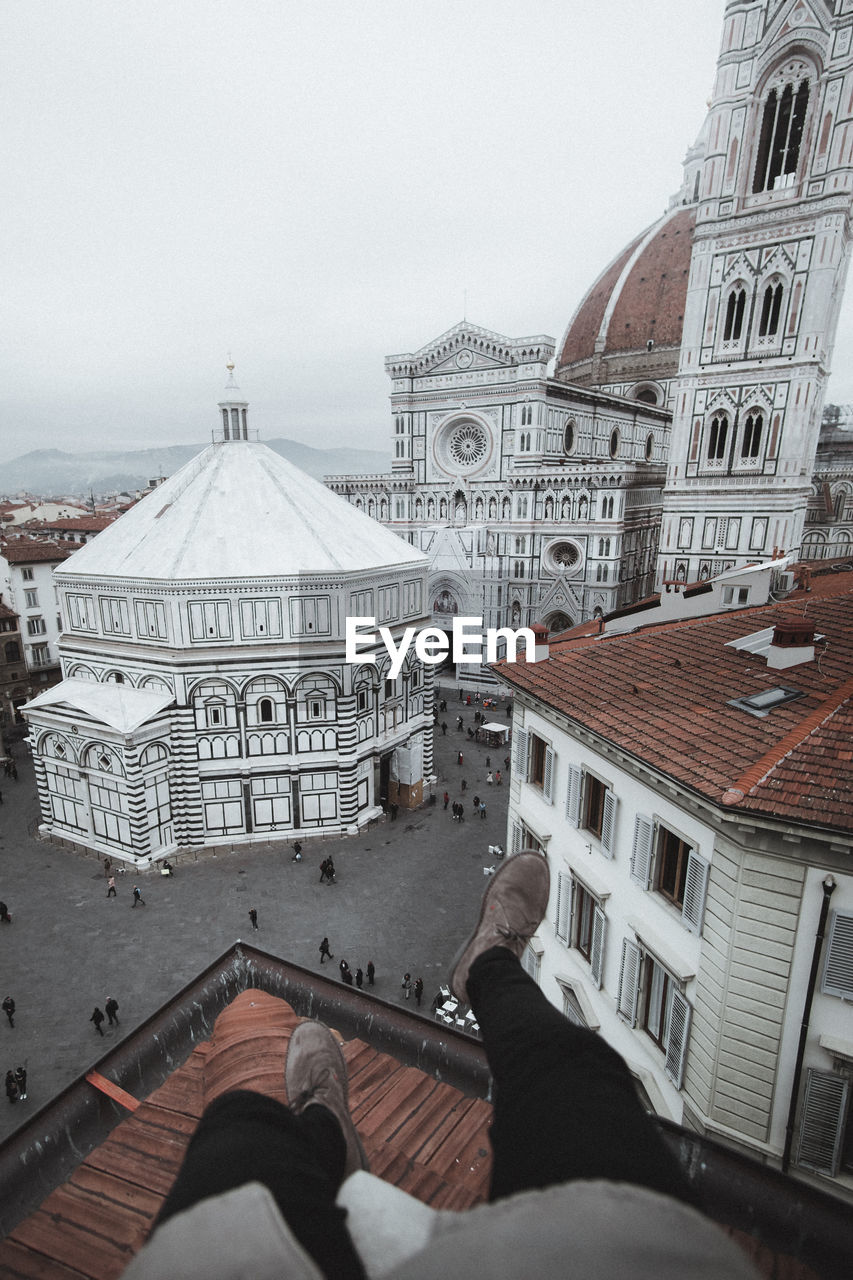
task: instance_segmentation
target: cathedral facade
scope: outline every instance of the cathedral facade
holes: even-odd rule
[[[346,661],[346,617],[373,616],[399,640],[405,628],[426,623],[426,558],[248,435],[246,405],[231,378],[220,411],[218,440],[75,554],[54,574],[64,625],[60,646],[63,680],[25,706],[41,806],[43,831],[142,865],[179,849],[355,830],[391,803],[415,807],[432,772],[432,670],[412,654],[392,678],[386,648],[362,646],[361,662]]]
[[[394,453],[389,474],[329,478],[328,485],[429,555],[433,622],[454,611],[484,616],[492,626],[543,622],[553,631],[629,604],[657,588],[674,589],[751,561],[847,545],[841,536],[818,540],[815,526],[826,504],[828,466],[837,495],[853,477],[826,458],[832,443],[828,437],[815,473],[824,397],[850,252],[853,179],[853,3],[849,0],[727,0],[717,73],[707,118],[684,163],[682,184],[663,216],[639,234],[606,266],[577,306],[558,347],[546,336],[512,339],[463,322],[414,353],[388,357]]]

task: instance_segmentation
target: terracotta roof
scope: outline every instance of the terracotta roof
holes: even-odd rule
[[[0,617],[5,618],[18,618],[18,614],[0,601]]]
[[[0,1274],[53,1280],[114,1280],[140,1247],[180,1165],[188,1140],[205,1105],[228,1088],[248,1086],[285,1101],[282,1065],[298,1008],[336,1028],[347,1064],[351,1110],[375,1174],[434,1207],[461,1210],[486,1198],[489,1173],[489,1077],[482,1045],[470,1037],[261,952],[238,942],[150,1019],[121,1041],[88,1073],[41,1110],[0,1147]],[[806,1280],[847,1274],[848,1212],[842,1202],[671,1123],[658,1120],[663,1135],[709,1215],[736,1237],[767,1277]],[[138,1105],[123,1090],[147,1095]],[[114,1099],[124,1097],[130,1116]],[[197,1040],[214,1022],[209,1039]]]
[[[77,531],[86,531],[99,532],[114,522],[118,515],[83,515],[75,517],[65,517],[53,520],[43,520],[35,522],[47,529],[72,532]]]
[[[55,542],[43,539],[18,539],[20,540],[0,542],[0,553],[11,563],[21,564],[64,560],[75,552],[75,545]]]
[[[781,603],[686,621],[642,627],[643,614],[638,615],[638,630],[627,635],[577,635],[551,642],[548,662],[501,664],[496,668],[503,679],[687,787],[728,807],[847,832],[853,831],[853,753],[850,748],[853,725],[853,572],[814,578],[811,593],[797,591]],[[768,628],[791,615],[805,615],[825,638],[816,645],[817,660],[780,670],[768,668],[766,658],[729,647],[727,643]],[[804,695],[757,718],[729,702],[780,686],[794,688]]]
[[[282,1069],[290,1033],[301,1020],[286,1001],[256,988],[239,994],[216,1019],[212,1035],[108,1136],[43,1203],[0,1243],[0,1274],[30,1276],[74,1276],[105,1280],[119,1276],[144,1241],[159,1208],[178,1171],[187,1143],[206,1104],[231,1088],[249,1088],[287,1102]],[[437,1208],[463,1209],[487,1199],[490,1153],[487,1135],[491,1106],[390,1057],[356,1038],[341,1042],[348,1069],[351,1111],[375,1174]]]
[[[696,209],[677,208],[669,213],[631,242],[596,280],[576,311],[566,333],[558,363],[558,370],[593,357],[598,339],[603,339],[603,354],[644,350],[650,338],[657,346],[679,345],[681,341]]]

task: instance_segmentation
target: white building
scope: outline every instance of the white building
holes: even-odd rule
[[[385,679],[389,659],[383,645],[375,666],[345,661],[345,617],[374,616],[398,638],[404,627],[424,624],[426,558],[264,446],[247,439],[246,404],[231,377],[221,404],[221,438],[87,544],[55,576],[66,626],[59,644],[64,680],[26,706],[45,831],[142,863],[183,847],[354,829],[389,803],[416,805],[432,769],[432,671],[412,656],[395,680]]]
[[[42,686],[55,683],[60,677],[59,640],[62,629],[62,620],[58,594],[53,575],[55,569],[73,553],[73,546],[60,544],[43,537],[19,536],[0,540],[0,591],[20,618],[22,644],[30,696]]]
[[[800,1173],[853,1196],[853,1015],[853,767],[850,746],[853,729],[853,574],[814,576],[811,592],[799,591],[782,603],[768,602],[766,568],[668,598],[695,613],[706,599],[714,613],[662,622],[644,609],[553,643],[546,662],[501,664],[500,675],[514,693],[513,750],[508,846],[540,848],[551,864],[553,891],[547,915],[526,957],[545,994],[568,1015],[598,1031],[624,1056],[653,1109],[665,1117],[745,1149],[772,1164],[792,1162]],[[831,905],[802,1059],[798,1067],[798,1044],[822,907],[829,892]]]

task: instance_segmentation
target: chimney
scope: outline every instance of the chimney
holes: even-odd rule
[[[534,635],[535,641],[533,656],[533,661],[536,662],[547,660],[549,656],[549,632],[547,627],[540,623],[534,623],[530,629]]]
[[[814,625],[808,620],[801,617],[780,620],[775,626],[771,643],[767,651],[767,664],[769,668],[780,670],[804,663],[814,661],[815,654],[814,641]]]

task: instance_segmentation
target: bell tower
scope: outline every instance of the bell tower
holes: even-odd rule
[[[707,123],[678,374],[674,386],[672,442],[665,490],[658,568],[658,583],[709,578],[726,567],[799,549],[851,242],[851,194],[853,187],[853,0],[727,0],[721,49]]]

